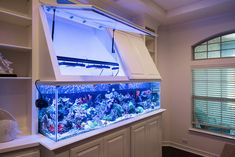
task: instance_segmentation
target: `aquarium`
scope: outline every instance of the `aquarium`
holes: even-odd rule
[[[160,109],[160,82],[144,82],[124,83],[102,84],[69,84],[67,85],[63,84],[59,85],[47,84],[42,82],[37,84],[40,96],[49,103],[42,108],[39,108],[39,132],[44,135],[55,141],[58,141],[64,139],[87,132],[105,127],[121,121],[135,117],[152,111]]]

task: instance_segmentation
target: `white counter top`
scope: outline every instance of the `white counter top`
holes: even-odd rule
[[[45,147],[50,150],[54,150],[68,145],[73,143],[78,142],[87,138],[106,132],[122,126],[127,125],[134,122],[141,120],[154,115],[160,114],[166,110],[164,109],[161,109],[151,112],[132,118],[119,122],[116,123],[106,127],[95,130],[85,133],[66,139],[56,142],[42,135],[41,134],[28,136],[20,137],[12,141],[4,143],[0,143],[0,153],[2,153],[16,150],[28,148],[37,146],[41,145]]]
[[[27,135],[29,136],[24,136],[16,137],[18,138],[9,142],[1,143],[0,144],[0,153],[3,153],[13,151],[15,150],[28,148],[33,147],[39,146],[41,144],[38,141],[39,137],[43,136],[41,135]]]

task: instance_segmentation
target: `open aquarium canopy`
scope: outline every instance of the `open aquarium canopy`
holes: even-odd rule
[[[99,29],[103,29],[110,28],[127,32],[130,32],[139,34],[156,36],[156,34],[139,26],[134,24],[129,21],[109,12],[95,6],[89,5],[65,5],[67,6],[60,5],[56,6],[44,5],[43,7],[45,8],[48,13],[52,14],[54,13],[54,9],[56,9],[56,15],[62,17],[66,19],[66,18],[73,21]]]
[[[93,82],[108,81],[125,81],[142,79],[140,80],[156,80],[161,78],[156,67],[145,45],[143,35],[150,35],[155,36],[155,34],[120,17],[94,6],[77,4],[71,5],[54,5],[42,4],[40,10],[41,19],[42,25],[40,42],[41,47],[40,48],[40,76],[42,80],[57,81],[89,81]]]

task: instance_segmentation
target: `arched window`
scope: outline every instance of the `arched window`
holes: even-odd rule
[[[201,42],[200,43],[193,46],[193,58],[194,60],[205,59],[218,58],[235,57],[235,33],[228,33],[230,34],[225,34],[214,37]]]
[[[192,125],[194,129],[199,129],[208,132],[213,132],[213,134],[222,135],[228,137],[227,135],[235,137],[235,65],[227,65],[221,62],[224,65],[217,64],[215,68],[210,66],[206,67],[204,63],[202,68],[192,68]],[[231,33],[225,35],[217,36],[203,41],[193,47],[193,59],[195,60],[217,58],[235,57],[235,33]]]

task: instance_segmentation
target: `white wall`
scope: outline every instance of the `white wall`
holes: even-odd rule
[[[192,148],[192,151],[198,152],[208,156],[218,156],[221,152],[225,142],[235,142],[213,136],[190,132],[188,130],[191,126],[191,66],[203,63],[216,64],[235,63],[235,59],[224,59],[221,61],[217,60],[205,61],[191,61],[192,53],[191,46],[196,43],[213,35],[219,33],[231,30],[235,30],[235,13],[228,14],[206,19],[195,21],[188,23],[167,27],[160,27],[158,30],[159,37],[158,38],[158,46],[157,50],[158,54],[157,62],[160,73],[163,79],[161,86],[162,90],[161,93],[162,97],[161,101],[162,107],[168,109],[163,115],[163,124],[164,128],[163,133],[163,140],[165,144],[169,144],[188,149]]]

